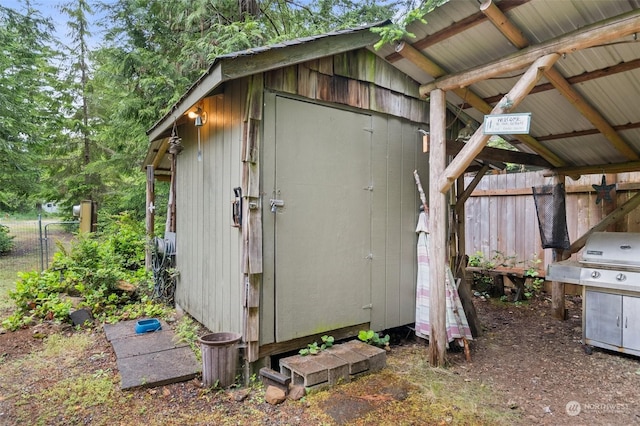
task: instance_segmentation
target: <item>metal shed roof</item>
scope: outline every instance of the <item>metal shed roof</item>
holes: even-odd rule
[[[563,173],[572,174],[640,170],[640,45],[636,31],[640,33],[640,0],[506,0],[500,1],[452,0],[426,15],[427,24],[416,22],[408,28],[417,38],[404,41],[426,58],[441,67],[447,75],[461,74],[480,66],[517,54],[524,48],[537,46],[575,33],[590,26],[596,26],[627,17],[634,29],[618,39],[604,41],[591,47],[566,53],[555,64],[554,68],[575,96],[562,95],[545,75],[522,102],[510,112],[530,112],[532,116],[530,135],[562,161],[556,165]],[[462,93],[474,93],[494,107],[518,80],[525,69],[478,81],[463,89]],[[396,51],[393,46],[385,46],[376,53],[424,85],[435,80],[415,58],[409,59]],[[473,107],[459,95],[450,90],[446,92],[450,109],[459,109],[481,124],[486,113]],[[512,137],[504,136],[521,151],[536,152],[535,148]],[[505,18],[496,25],[484,11],[495,7]],[[517,47],[504,27],[514,29],[527,44]],[[630,148],[626,153],[613,146],[613,138]]]
[[[372,47],[377,37],[368,30],[383,23],[304,38],[229,54],[218,57],[203,76],[188,90],[170,112],[148,131],[152,143],[158,144],[160,138],[166,136],[171,124],[202,98],[226,80],[308,60],[313,56],[333,54],[332,47],[333,40],[350,40],[352,50],[365,46],[422,85],[430,84],[448,75],[459,74],[561,38],[570,36],[585,28],[596,27],[626,16],[633,28],[620,38],[603,42],[584,49],[567,52],[554,64],[554,73],[566,84],[564,94],[544,76],[525,99],[510,112],[530,112],[532,116],[530,134],[526,138],[511,135],[503,137],[522,152],[540,154],[548,160],[548,164],[569,175],[640,170],[640,44],[636,32],[640,32],[640,0],[505,0],[492,2],[488,0],[451,0],[426,16],[426,23],[416,22],[407,29],[417,37],[402,42],[423,57],[407,59],[395,46],[387,45],[376,51]],[[449,108],[464,116],[474,118],[478,127],[485,116],[512,87],[527,67],[501,75],[476,81],[466,87],[447,91]],[[435,64],[440,70],[436,76],[422,64],[422,58]],[[490,10],[500,13],[503,19],[495,25],[490,18]],[[477,109],[471,100],[471,94],[486,107]],[[511,29],[516,35],[511,35],[504,29]],[[322,49],[317,49],[318,43],[324,43]],[[340,48],[348,48],[341,41]]]

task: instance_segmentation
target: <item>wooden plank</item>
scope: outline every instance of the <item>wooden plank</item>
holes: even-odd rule
[[[265,87],[269,89],[277,91],[281,91],[284,84],[284,77],[282,69],[275,69],[277,70],[272,70],[264,73]],[[250,82],[251,80],[249,77],[248,81]]]
[[[489,269],[478,267],[467,266],[466,270],[470,272],[485,273],[493,273],[508,276],[524,277],[528,267],[507,267],[499,266],[495,268]],[[541,278],[545,277],[546,273],[544,269],[540,269],[539,274]]]
[[[331,101],[331,91],[332,77],[318,73],[317,78],[317,97],[316,99],[324,101]]]
[[[283,73],[283,80],[282,91],[286,93],[290,93],[295,94],[297,93],[297,83],[298,85],[297,78],[298,74],[297,70],[297,66],[289,66],[282,69]],[[259,116],[262,117],[262,115]]]
[[[477,159],[505,162],[543,167],[548,168],[553,166],[549,162],[539,155],[490,147],[485,146],[477,155]],[[456,155],[463,149],[466,144],[464,142],[453,140],[449,140],[447,143],[447,154],[452,155]]]
[[[589,166],[565,167],[561,167],[554,169],[554,172],[568,176],[583,175],[605,173],[615,173],[634,172],[640,170],[640,161],[630,161],[630,162],[610,164],[604,164]]]
[[[420,135],[417,130],[417,126],[402,120],[396,120],[402,125],[398,134],[402,148],[402,160],[400,172],[400,178],[401,202],[399,206],[390,205],[388,209],[399,208],[401,219],[401,232],[399,236],[400,250],[399,256],[400,268],[400,279],[394,287],[397,294],[399,317],[397,325],[415,323],[416,303],[417,263],[417,240],[415,231],[419,206],[413,175],[414,170],[424,172],[424,176],[428,177],[428,170],[425,161],[418,163],[421,155],[421,144],[417,143],[420,139]],[[399,142],[390,135],[390,145]]]
[[[253,55],[240,56],[220,62],[225,80],[230,80],[309,61],[371,45],[379,40],[379,36],[368,29],[364,29],[350,33],[342,34],[338,37],[329,37],[319,38],[310,42],[297,45],[290,45],[285,49],[278,48],[269,50]]]
[[[396,196],[397,192],[389,189],[395,189],[393,180],[388,177],[394,168],[393,157],[389,157],[389,152],[396,144],[390,144],[389,131],[396,129],[389,124],[394,120],[377,114],[372,116],[373,123],[371,163],[371,178],[375,185],[373,189],[371,203],[371,250],[375,255],[371,267],[371,300],[372,306],[379,306],[383,309],[371,309],[371,328],[375,330],[381,330],[386,328],[387,309],[386,304],[386,284],[393,281],[388,280],[388,265],[393,266],[390,261],[390,256],[394,256],[390,250],[389,243],[396,234],[396,229],[387,229],[393,222],[389,220],[394,217],[396,209],[390,207],[399,205],[394,203],[393,199],[389,200],[387,197]],[[393,278],[397,281],[397,276]]]
[[[260,341],[261,345],[274,343],[275,339],[275,273],[274,269],[275,261],[275,216],[270,211],[267,203],[258,210],[263,213],[263,263],[261,312]],[[262,180],[265,196],[271,198],[275,190],[275,143],[276,139],[275,132],[276,94],[268,91],[265,95],[265,114],[263,128],[262,161],[264,165]]]
[[[606,229],[611,224],[616,222],[640,205],[640,193],[635,195],[625,203],[617,208],[596,225],[571,244],[569,251],[571,253],[575,253],[584,247],[584,245],[591,234],[595,232],[600,232]]]
[[[315,99],[316,95],[317,85],[317,72],[307,67],[300,65],[298,68],[298,94],[311,99]]]
[[[147,165],[146,170],[146,189],[145,220],[145,224],[147,240],[150,241],[154,234],[155,204],[154,165]],[[151,247],[148,243],[145,252],[145,267],[150,270],[151,264]]]
[[[338,76],[333,76],[330,81],[330,98],[325,100],[336,103],[344,104],[348,105],[349,99],[349,84],[350,80],[346,78]]]
[[[299,73],[301,68],[302,68],[314,71],[318,71],[319,69],[319,58],[317,58],[312,60],[304,62],[298,65]]]
[[[332,56],[327,56],[318,59],[318,64],[317,71],[320,73],[331,76],[334,75],[334,57]]]
[[[487,190],[475,190],[468,196],[473,197],[486,197],[491,196],[495,197],[512,196],[528,196],[533,194],[531,187],[508,187],[503,189]],[[565,189],[565,193],[570,194],[595,193],[596,191],[591,184],[585,185],[574,185],[568,184]],[[616,184],[615,191],[619,192],[630,191],[636,191],[640,190],[640,182],[624,182]],[[613,182],[610,178],[608,181]]]
[[[249,106],[249,113],[247,119],[262,120],[263,116],[263,106],[264,102],[263,98],[264,90],[264,75],[262,73],[251,76],[251,92],[247,94],[248,98]],[[290,68],[289,73],[293,72]]]
[[[259,349],[259,358],[262,358],[287,352],[296,351],[305,346],[312,343],[321,341],[321,336],[327,333],[321,333],[313,335],[294,339],[279,343],[273,343],[265,345],[261,345]],[[335,330],[330,333],[336,341],[356,336],[360,330],[370,330],[370,323],[364,323]]]
[[[385,179],[386,191],[385,195],[384,208],[386,212],[385,225],[386,252],[385,283],[398,283],[401,279],[401,259],[403,230],[402,229],[402,209],[395,206],[401,206],[404,200],[403,183],[403,145],[394,137],[394,144],[391,139],[385,141],[387,172]],[[385,322],[391,320],[395,322],[400,319],[400,310],[399,295],[393,286],[384,285]],[[390,120],[384,135],[386,140],[389,135],[400,135],[402,130],[400,122],[396,120]],[[410,186],[413,191],[415,186]]]

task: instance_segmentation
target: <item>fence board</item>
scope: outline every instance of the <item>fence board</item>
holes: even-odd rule
[[[545,178],[541,172],[486,175],[479,184],[466,203],[466,254],[472,255],[479,251],[489,260],[498,251],[507,256],[516,256],[520,267],[527,267],[527,261],[533,259],[535,253],[542,262],[538,265],[541,272],[545,271],[547,265],[553,261],[552,249],[542,249],[537,216],[531,190],[532,186],[538,186],[552,183],[552,178]],[[592,185],[601,183],[602,175],[588,175],[575,181],[569,178],[565,180],[566,192],[567,224],[570,241],[574,241],[603,219],[611,207],[603,201],[596,205],[596,195]],[[617,174],[618,187],[615,195],[617,206],[621,205],[633,195],[640,182],[640,172]],[[615,230],[623,232],[640,232],[640,209],[636,209],[619,223]],[[465,177],[465,185],[468,185],[472,177]],[[579,260],[581,252],[573,257]]]

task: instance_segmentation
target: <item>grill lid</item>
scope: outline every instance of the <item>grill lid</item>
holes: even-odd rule
[[[625,265],[640,266],[640,233],[620,232],[596,232],[589,237],[584,248],[581,262],[588,263],[627,266]]]

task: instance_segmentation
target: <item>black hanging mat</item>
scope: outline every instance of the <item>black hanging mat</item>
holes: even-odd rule
[[[565,189],[563,184],[557,184],[555,185],[546,185],[539,187],[532,187],[534,200],[536,208],[541,238],[543,248],[569,249],[570,245],[566,220]]]

